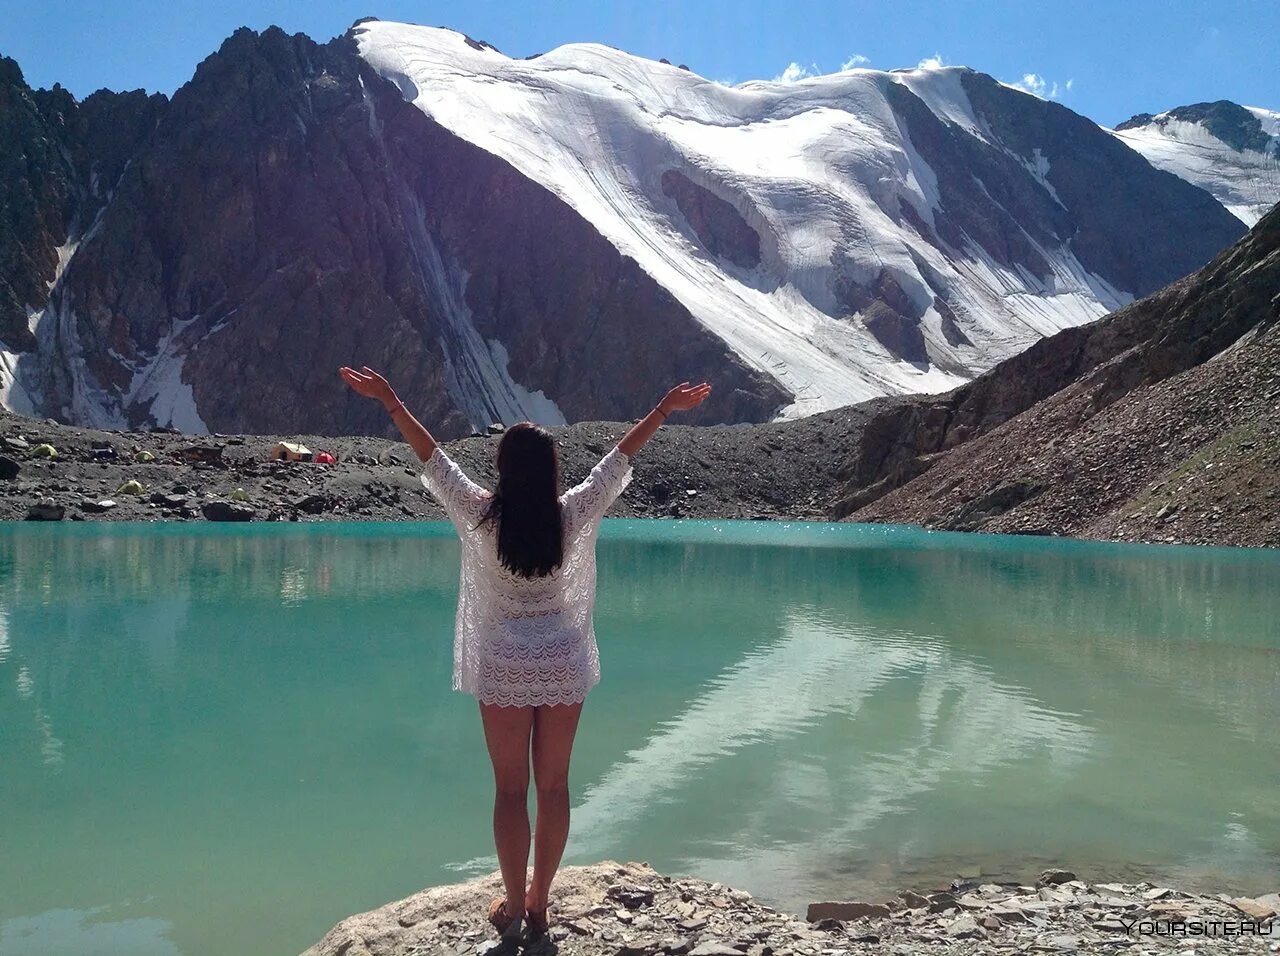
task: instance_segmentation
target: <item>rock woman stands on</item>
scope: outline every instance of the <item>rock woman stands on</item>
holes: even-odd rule
[[[506,894],[491,903],[489,919],[506,940],[532,940],[548,932],[548,894],[567,840],[569,825],[568,771],[583,700],[601,676],[592,619],[596,583],[595,544],[601,518],[631,479],[631,460],[672,412],[695,408],[711,393],[710,385],[684,383],[672,389],[593,469],[582,483],[562,494],[556,445],[548,431],[527,421],[507,429],[498,447],[496,489],[490,492],[471,481],[409,412],[387,381],[371,369],[341,368],[340,375],[357,393],[381,401],[404,437],[425,464],[421,479],[455,526],[463,544],[454,644],[454,688],[477,697],[496,786],[493,820],[494,836]],[[527,889],[525,883],[530,845],[527,793],[531,761],[537,797],[533,875]]]

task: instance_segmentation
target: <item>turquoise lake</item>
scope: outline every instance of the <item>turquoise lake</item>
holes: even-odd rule
[[[1160,880],[1216,891],[1275,891],[1280,876],[1280,553],[926,533],[915,529],[855,525],[607,521],[602,535],[596,621],[604,678],[585,706],[573,767],[574,828],[566,863],[625,858],[731,883],[787,908],[830,897],[878,897],[971,875],[1022,879],[1057,864],[1091,879]],[[447,524],[274,526],[168,525],[0,526],[0,956],[196,956],[298,953],[344,915],[492,869],[489,774],[475,701],[449,690],[458,547]]]

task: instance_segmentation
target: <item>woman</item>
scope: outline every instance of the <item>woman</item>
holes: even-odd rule
[[[506,894],[491,903],[489,919],[506,940],[517,940],[525,922],[527,942],[547,933],[549,893],[569,831],[568,772],[572,747],[584,697],[600,676],[592,618],[596,577],[594,551],[600,520],[631,478],[631,460],[672,412],[693,409],[711,393],[710,384],[676,386],[598,463],[585,481],[561,495],[556,444],[547,430],[528,422],[512,426],[499,443],[497,488],[491,493],[472,482],[410,413],[385,379],[365,366],[360,372],[344,366],[339,374],[359,394],[382,401],[403,436],[424,463],[422,482],[445,510],[462,539],[462,562],[454,644],[454,688],[477,697],[496,787],[492,827]],[[527,796],[531,757],[537,798],[533,875],[525,886],[530,842]]]

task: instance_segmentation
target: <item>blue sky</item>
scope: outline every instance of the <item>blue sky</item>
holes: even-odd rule
[[[367,15],[455,28],[492,43],[508,54],[522,56],[574,41],[602,41],[640,55],[685,63],[707,78],[734,82],[805,71],[830,72],[859,57],[876,69],[910,66],[937,54],[945,63],[969,65],[1006,81],[1030,84],[1074,109],[1109,126],[1137,112],[1220,98],[1280,109],[1280,3],[1273,0],[1092,0],[953,2],[833,0],[655,0],[611,3],[605,0],[475,0],[466,3],[398,0],[215,0],[197,3],[127,0],[0,0],[0,52],[17,59],[32,86],[49,86],[57,80],[79,97],[100,88],[174,91],[232,30],[244,24],[259,30],[273,23],[324,40],[344,31],[356,19]]]

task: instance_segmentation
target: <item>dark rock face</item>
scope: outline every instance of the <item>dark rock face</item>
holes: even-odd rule
[[[760,238],[733,205],[702,186],[695,183],[678,170],[670,169],[664,172],[661,178],[663,193],[674,199],[683,215],[708,252],[744,268],[753,268],[761,263]]]
[[[1162,126],[1171,119],[1200,124],[1211,134],[1237,151],[1251,150],[1264,152],[1268,149],[1271,137],[1265,132],[1259,119],[1252,113],[1232,101],[1221,100],[1178,107],[1168,111],[1159,119],[1148,113],[1140,113],[1114,127],[1117,131],[1146,126],[1154,122]]]
[[[924,310],[911,299],[887,269],[882,269],[870,285],[863,285],[846,278],[837,279],[836,297],[852,311],[860,314],[862,322],[877,340],[892,354],[906,361],[925,364],[929,359],[920,323]]]
[[[40,96],[28,88],[15,61],[0,57],[0,338],[12,349],[26,350],[36,344],[27,326],[27,308],[44,305],[48,283],[53,280],[57,262],[56,248],[66,240],[65,227],[74,206],[74,172],[64,156],[59,90]]]
[[[970,71],[961,80],[978,114],[1002,144],[1033,164],[1038,153],[1049,165],[1044,177],[1065,210],[1057,236],[1065,238],[1083,265],[1116,287],[1143,297],[1199,268],[1245,232],[1243,225],[1207,192],[1169,173],[1152,169],[1146,160],[1085,118],[1056,103],[1011,90],[985,75]],[[1154,206],[1163,210],[1157,221],[1146,213]],[[984,176],[983,182],[990,191],[992,183]]]
[[[1087,119],[1061,106],[1005,87],[988,76],[968,70],[960,76],[963,87],[998,148],[940,119],[906,87],[890,83],[885,92],[896,113],[904,119],[912,143],[937,175],[942,212],[935,216],[938,238],[956,250],[975,244],[1004,268],[1024,267],[1051,286],[1051,270],[1038,249],[1066,245],[1085,267],[1120,289],[1144,296],[1194,270],[1243,233],[1243,225],[1206,192],[1168,173],[1153,170],[1145,160]],[[1043,184],[1026,171],[1044,166]],[[901,211],[909,219],[919,219],[917,211]]]
[[[58,85],[51,90],[31,90],[14,60],[0,57],[0,338],[11,350],[26,351],[37,345],[28,327],[27,310],[43,308],[59,265],[57,248],[89,227],[124,166],[150,132],[167,101],[164,96],[100,91],[80,103]]]
[[[145,148],[128,163],[91,241],[85,243],[50,305],[60,318],[42,389],[46,412],[76,418],[77,353],[86,356],[88,374],[130,424],[167,420],[144,393],[131,397],[135,376],[167,353],[186,358],[181,373],[209,430],[386,433],[383,412],[342,388],[335,369],[348,362],[379,367],[444,438],[467,433],[478,425],[531,415],[525,392],[542,391],[568,419],[629,417],[660,396],[662,383],[681,380],[701,368],[717,368],[718,392],[700,413],[701,421],[760,420],[790,399],[772,380],[750,370],[630,260],[622,256],[562,202],[491,155],[456,138],[405,101],[399,91],[365,67],[346,37],[324,45],[272,28],[260,34],[238,30],[174,96]]]

